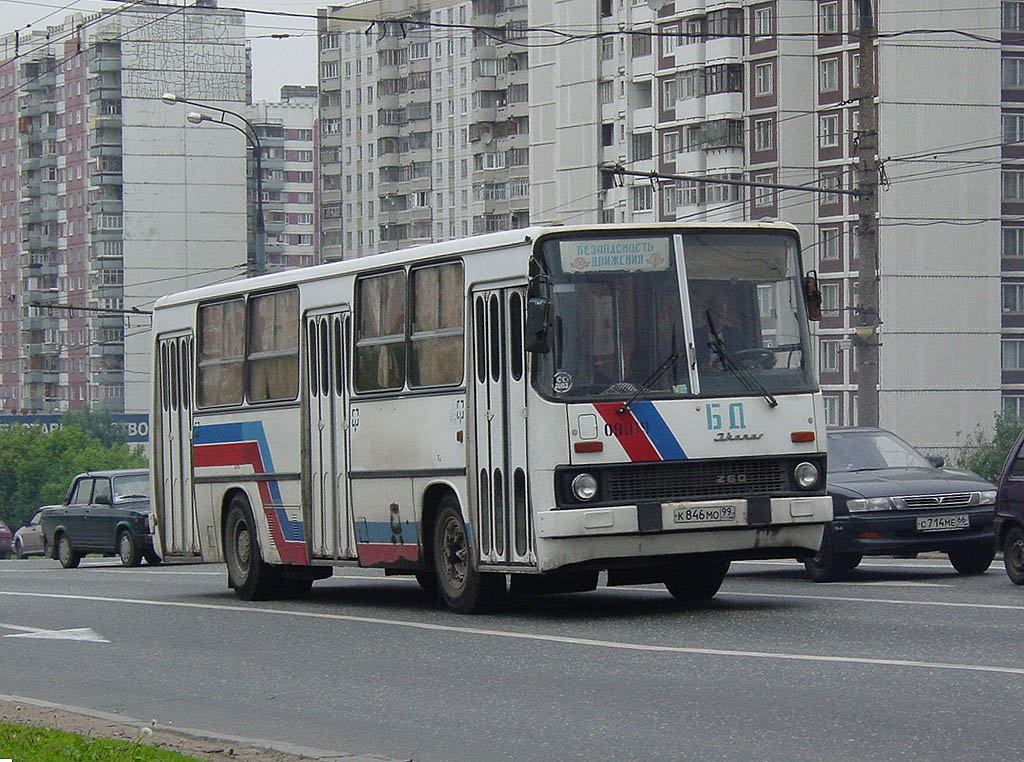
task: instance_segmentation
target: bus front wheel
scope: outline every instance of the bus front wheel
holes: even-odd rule
[[[243,601],[266,600],[274,596],[277,591],[277,576],[273,567],[262,560],[254,518],[247,500],[240,496],[235,496],[230,502],[225,523],[225,559],[228,571],[229,585]]]
[[[710,600],[718,591],[730,566],[730,560],[714,556],[692,556],[679,562],[666,570],[664,583],[669,592],[679,601],[689,604],[698,604]]]
[[[450,498],[442,502],[434,524],[433,539],[433,557],[439,591],[448,607],[457,613],[478,613],[489,610],[499,602],[506,590],[504,574],[482,573],[474,566],[464,520],[455,501]]]

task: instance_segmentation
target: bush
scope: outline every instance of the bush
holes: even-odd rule
[[[979,424],[971,435],[967,436],[954,461],[956,467],[971,470],[994,484],[998,483],[1003,466],[1008,455],[1024,427],[1024,421],[1016,417],[998,413],[995,418],[991,435]]]

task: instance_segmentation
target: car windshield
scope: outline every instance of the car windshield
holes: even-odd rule
[[[833,472],[849,472],[890,469],[903,469],[934,468],[931,464],[911,446],[890,432],[882,431],[854,431],[849,432],[830,432],[827,437],[828,451],[828,471]]]
[[[113,478],[113,503],[118,503],[132,500],[149,499],[149,480],[146,474],[127,475]]]

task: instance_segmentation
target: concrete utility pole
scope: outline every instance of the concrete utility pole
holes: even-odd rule
[[[857,395],[857,425],[879,426],[879,347],[877,330],[880,323],[879,308],[878,193],[879,188],[877,82],[875,51],[876,26],[870,0],[859,0],[860,20],[859,73],[860,79],[857,179],[859,223],[856,231],[858,247],[859,268],[857,284],[858,305],[855,311]]]

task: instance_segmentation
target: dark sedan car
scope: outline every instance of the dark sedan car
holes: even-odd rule
[[[1004,567],[1010,580],[1018,585],[1024,585],[1024,433],[1022,433],[1010,451],[1002,469],[997,499],[996,512],[996,527],[997,545],[1002,548]]]
[[[44,510],[41,521],[47,555],[58,559],[65,568],[77,567],[83,555],[91,552],[119,556],[123,566],[138,566],[144,557],[149,564],[159,564],[160,558],[155,549],[149,497],[148,470],[118,470],[90,472],[78,475],[73,480],[64,503]]]
[[[924,551],[946,551],[954,568],[961,574],[980,574],[989,568],[995,554],[994,515],[995,487],[973,473],[942,468],[941,459],[928,460],[892,432],[874,428],[853,428],[828,431],[828,491],[834,501],[834,520],[826,527],[819,553],[804,561],[808,574],[816,581],[833,581],[858,565],[864,555],[912,556]]]

